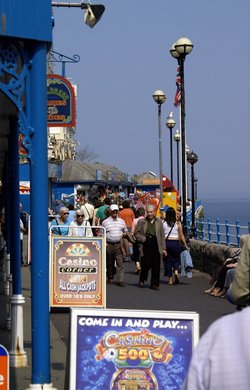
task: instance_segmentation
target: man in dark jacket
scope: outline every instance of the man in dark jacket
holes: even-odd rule
[[[151,269],[151,281],[150,288],[155,290],[159,290],[160,277],[160,273],[161,255],[166,256],[166,245],[164,232],[162,222],[160,218],[156,217],[156,210],[154,205],[150,204],[146,208],[146,217],[138,221],[138,223],[134,235],[136,239],[142,246],[141,273],[140,272],[139,285],[140,287],[144,287],[144,284],[147,279],[149,270]]]

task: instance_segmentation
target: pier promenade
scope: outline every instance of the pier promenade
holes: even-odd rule
[[[200,335],[202,335],[213,321],[226,314],[231,313],[236,309],[224,299],[212,297],[203,292],[209,285],[210,276],[194,269],[192,278],[182,278],[180,284],[175,286],[168,286],[162,271],[160,290],[158,291],[151,290],[147,284],[144,289],[138,288],[138,275],[134,275],[134,264],[130,263],[125,263],[125,271],[126,288],[121,288],[115,284],[107,285],[107,308],[112,308],[134,310],[185,311],[194,311],[199,313],[200,317]],[[66,362],[67,354],[67,350],[69,346],[69,328],[70,314],[68,309],[60,310],[57,309],[57,313],[52,311],[50,315],[51,365],[51,381],[54,387],[58,390],[68,390],[65,386],[65,378],[68,370]],[[31,326],[31,290],[30,286],[31,278],[31,267],[22,268],[22,293],[25,298],[24,311],[24,348],[27,354],[28,360],[28,367],[22,368],[10,368],[10,390],[28,390],[31,383],[32,351]],[[1,293],[0,296],[0,308],[1,312],[0,321],[0,343],[10,350],[10,331],[5,329],[5,322],[8,315],[8,297]]]

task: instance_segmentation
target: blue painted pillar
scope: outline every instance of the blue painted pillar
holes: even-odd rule
[[[47,88],[46,63],[47,45],[44,43],[38,43],[32,47],[31,56],[32,61],[30,87],[30,107],[31,125],[34,130],[32,137],[30,168],[31,194],[31,246],[32,260],[31,264],[32,272],[31,282],[32,292],[32,384],[41,384],[50,383],[50,334],[49,311],[49,256],[48,233],[48,167],[47,144]]]

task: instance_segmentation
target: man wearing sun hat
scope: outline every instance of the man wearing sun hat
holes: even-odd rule
[[[114,276],[114,268],[116,263],[117,275],[117,282],[120,287],[125,287],[124,276],[124,268],[123,257],[121,249],[121,238],[126,236],[127,229],[124,220],[118,217],[119,207],[115,204],[110,205],[111,216],[107,218],[102,222],[102,226],[106,229],[106,242],[107,240],[106,249],[106,257],[107,279],[108,283],[112,283]]]

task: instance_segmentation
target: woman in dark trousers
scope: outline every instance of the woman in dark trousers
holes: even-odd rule
[[[171,285],[179,283],[178,275],[180,270],[181,261],[180,260],[180,256],[182,247],[188,249],[184,235],[182,229],[181,223],[177,220],[176,216],[176,212],[174,208],[169,207],[165,214],[165,220],[163,221],[163,225],[165,236],[166,243],[167,255],[163,260],[164,264],[164,275],[168,277],[167,284]]]

